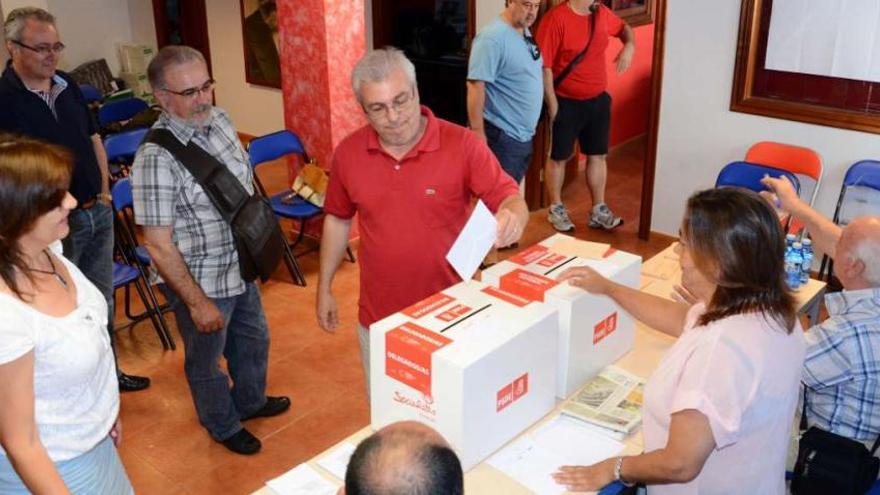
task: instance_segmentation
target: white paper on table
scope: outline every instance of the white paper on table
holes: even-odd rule
[[[294,468],[277,478],[267,481],[266,485],[279,495],[333,495],[338,491],[338,487],[332,483],[328,481],[307,464],[303,463]]]
[[[875,0],[825,0],[821,2],[810,2],[807,9],[803,0],[774,0],[771,16],[765,65],[767,69],[869,81],[880,82],[880,3]]]
[[[446,256],[446,258],[463,281],[470,281],[480,264],[491,249],[496,237],[497,221],[482,200],[478,200],[470,217]]]
[[[345,473],[351,456],[357,447],[350,442],[343,442],[341,445],[317,461],[318,465],[332,474],[337,478],[344,481],[345,477]]]
[[[591,465],[618,454],[625,448],[622,443],[584,427],[580,422],[564,416],[558,416],[537,431],[523,436],[488,459],[489,464],[538,494],[560,494],[566,491],[564,486],[556,483],[551,476],[563,465]]]

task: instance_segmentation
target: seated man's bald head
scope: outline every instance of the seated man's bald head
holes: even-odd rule
[[[836,248],[835,263],[835,273],[845,288],[850,289],[859,289],[873,287],[880,287],[880,236],[880,216],[865,216],[854,219],[843,230]]]
[[[461,465],[456,455],[441,436],[431,428],[420,423],[409,421],[392,424],[378,431],[359,444],[348,465],[345,482],[345,495],[436,495],[445,494],[458,495],[463,493],[463,475]]]

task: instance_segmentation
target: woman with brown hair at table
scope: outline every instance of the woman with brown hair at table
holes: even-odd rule
[[[775,214],[765,201],[753,192],[732,188],[701,191],[689,198],[681,228],[678,248],[683,284],[699,301],[690,307],[614,283],[588,268],[572,268],[559,277],[594,294],[605,294],[646,325],[677,338],[647,382],[644,391],[643,422],[644,454],[611,458],[590,466],[563,466],[553,477],[572,491],[596,490],[615,480],[646,483],[649,494],[785,494],[784,471],[790,431],[797,400],[804,353],[803,333],[796,317],[794,300],[784,281],[784,237]]]
[[[29,139],[0,136],[0,316],[0,453],[0,493],[74,494],[78,493],[129,494],[133,492],[114,445],[120,440],[118,387],[106,324],[108,308],[103,295],[73,264],[49,248],[69,233],[67,217],[77,202],[68,192],[72,163],[69,154],[60,148]]]

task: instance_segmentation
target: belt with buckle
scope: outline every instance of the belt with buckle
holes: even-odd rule
[[[98,197],[94,197],[90,199],[85,201],[84,201],[77,206],[77,209],[83,210],[87,210],[91,208],[96,205],[98,201]]]

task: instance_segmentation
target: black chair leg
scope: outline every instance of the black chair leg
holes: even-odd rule
[[[165,350],[172,348],[172,344],[168,342],[168,338],[167,331],[162,323],[158,320],[157,313],[151,305],[145,290],[141,285],[140,280],[135,280],[134,284],[140,298],[145,307],[145,311],[140,315],[140,319],[150,319],[159,338]],[[150,290],[148,286],[146,290]]]

